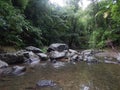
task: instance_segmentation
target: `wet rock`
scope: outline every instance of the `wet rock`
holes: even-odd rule
[[[64,52],[53,51],[52,50],[49,54],[50,59],[57,59],[64,58],[66,56],[67,50],[62,51]]]
[[[65,66],[65,63],[63,62],[59,62],[61,61],[54,63],[52,64],[54,68],[58,69],[59,68]]]
[[[59,43],[55,43],[53,44],[52,44],[49,46],[47,51],[49,52],[53,51],[57,51],[61,52],[65,50],[68,50],[69,49],[67,44]]]
[[[24,61],[24,57],[22,55],[18,55],[15,53],[3,53],[5,54],[0,54],[0,59],[8,63],[9,64],[23,63]]]
[[[93,56],[85,56],[83,60],[88,63],[97,63],[98,62],[96,58]]]
[[[4,68],[9,66],[8,65],[6,62],[0,60],[0,68]]]
[[[84,57],[83,59],[83,55],[79,54],[78,57],[78,61],[83,61]]]
[[[33,46],[29,46],[25,48],[27,51],[31,51],[35,53],[42,53],[42,50]]]
[[[26,57],[25,62],[27,64],[31,67],[33,67],[39,64],[40,60],[39,56],[38,56],[32,52],[27,52],[29,53],[25,53],[24,56]]]
[[[90,87],[85,85],[82,85],[80,89],[81,90],[90,90]]]
[[[66,59],[67,58],[71,61],[80,61],[81,58],[79,57],[81,56],[80,53],[75,50],[69,49],[69,50],[66,55]]]
[[[104,60],[104,63],[109,64],[119,64],[119,62],[112,61],[108,60]]]
[[[77,54],[73,55],[70,59],[72,61],[78,61],[79,58]]]
[[[8,68],[4,68],[0,69],[0,75],[2,76],[11,75],[12,71],[13,71],[12,67],[6,67]]]
[[[119,61],[113,61],[114,59],[115,58],[107,57],[102,58],[105,60],[103,62],[107,64],[119,64]]]
[[[28,60],[30,59],[34,59],[35,58],[39,59],[39,56],[38,56],[34,53],[31,51],[22,50],[12,53],[8,53],[0,54],[0,59],[8,63],[8,64],[12,64],[23,63]]]
[[[80,53],[83,55],[88,55],[86,56],[90,55],[93,55],[94,53],[94,51],[90,49],[91,50],[85,50]]]
[[[48,86],[52,87],[57,85],[56,84],[54,81],[50,80],[41,80],[39,81],[38,81],[36,85],[40,87],[44,87]]]
[[[116,58],[120,63],[120,53],[118,53],[116,57]]]
[[[28,65],[32,68],[33,68],[39,65],[40,61],[40,59],[34,58],[35,59],[31,59],[27,60],[29,61]]]
[[[72,57],[73,55],[77,55],[79,53],[75,50],[71,49],[69,49],[66,55],[66,57]]]
[[[26,57],[28,59],[35,59],[33,58],[37,59],[40,59],[39,56],[34,53],[30,51],[31,52],[24,53],[24,57]]]
[[[18,76],[23,75],[26,70],[26,67],[24,66],[14,66],[13,65],[11,74],[14,75]]]
[[[37,54],[40,58],[42,61],[46,61],[48,58],[48,56],[46,54],[42,53],[37,53]]]
[[[12,66],[14,67],[9,67],[0,69],[0,75],[6,76],[7,75],[12,75],[19,76],[24,74],[26,70],[26,67],[22,66]]]

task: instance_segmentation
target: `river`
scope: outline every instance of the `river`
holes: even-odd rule
[[[83,62],[74,64],[70,63],[68,63],[70,64],[61,62],[57,64],[45,63],[41,63],[40,65],[33,69],[27,68],[25,75],[21,76],[6,76],[1,78],[0,81],[0,90],[120,90],[120,65],[118,64],[108,64],[102,63],[94,64],[90,64]],[[42,87],[36,88],[36,83],[40,80],[53,80],[57,85],[54,87]]]

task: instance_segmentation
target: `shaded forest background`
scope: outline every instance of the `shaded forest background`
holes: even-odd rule
[[[78,5],[78,1],[82,3],[82,0],[65,0],[66,2],[66,6],[62,7],[50,3],[49,0],[0,0],[0,46],[7,46],[24,47],[30,45],[38,47],[47,46],[51,44],[51,43],[55,43],[59,42],[60,43],[64,43],[68,44],[71,48],[102,48],[106,46],[106,42],[108,39],[112,41],[116,46],[120,46],[120,1],[118,0],[90,0],[91,4],[84,10]]]

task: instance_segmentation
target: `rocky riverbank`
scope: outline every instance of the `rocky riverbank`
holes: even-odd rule
[[[116,53],[111,51],[97,50],[90,49],[90,50],[77,51],[69,48],[69,46],[65,44],[59,43],[55,43],[53,44],[52,44],[48,47],[47,52],[43,53],[43,51],[41,49],[31,46],[26,47],[25,49],[10,53],[0,53],[0,75],[17,75],[23,75],[26,70],[27,70],[26,67],[34,68],[35,67],[41,63],[43,61],[53,63],[55,63],[59,61],[62,62],[72,63],[74,64],[78,62],[95,63],[95,64],[98,63],[116,64],[119,64],[119,61],[120,55],[116,54]],[[22,66],[18,66],[18,64],[22,64]]]

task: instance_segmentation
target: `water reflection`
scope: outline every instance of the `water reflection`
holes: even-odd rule
[[[120,73],[119,71],[120,67],[119,65],[111,64],[103,64],[105,63],[93,64],[89,65],[85,63],[70,64],[62,63],[61,61],[60,65],[56,64],[44,63],[40,64],[40,66],[34,69],[27,69],[27,71],[25,75],[18,77],[13,77],[9,76],[0,78],[0,90],[119,90],[120,88]],[[54,87],[48,87],[40,88],[36,88],[36,82],[40,80],[51,80],[55,81],[57,85]]]

